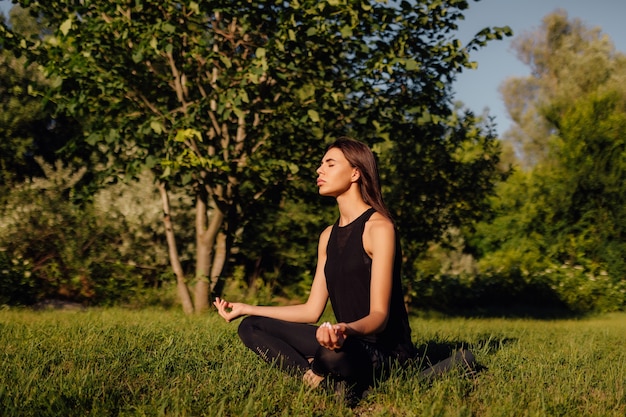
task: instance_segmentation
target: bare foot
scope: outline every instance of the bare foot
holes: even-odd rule
[[[310,369],[305,372],[305,373],[303,377],[303,382],[308,386],[313,389],[317,388],[321,383],[324,379],[324,377],[316,374]]]

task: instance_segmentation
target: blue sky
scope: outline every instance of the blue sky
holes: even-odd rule
[[[626,53],[626,0],[482,0],[478,1],[470,0],[470,7],[465,14],[465,21],[461,23],[458,38],[465,43],[477,32],[486,26],[510,26],[514,32],[514,37],[525,32],[531,32],[539,27],[544,16],[558,9],[565,9],[570,19],[579,18],[589,27],[600,27],[602,31],[610,37],[618,50]],[[472,60],[478,61],[478,69],[462,72],[454,85],[455,99],[461,101],[470,109],[479,115],[486,107],[495,120],[499,134],[507,130],[511,123],[508,117],[498,90],[501,83],[510,76],[527,76],[530,70],[518,60],[510,48],[511,37],[501,41],[493,41],[485,48],[472,54]],[[0,10],[6,12],[11,5],[10,0],[0,0]]]
[[[470,0],[470,7],[465,14],[465,20],[461,25],[458,38],[465,43],[477,32],[486,26],[510,26],[514,33],[513,37],[502,41],[493,41],[486,47],[472,54],[472,60],[478,62],[478,69],[464,72],[460,74],[454,86],[456,100],[461,101],[478,115],[487,107],[494,118],[500,135],[509,128],[511,123],[498,90],[501,83],[511,76],[527,76],[530,72],[528,67],[521,63],[510,48],[511,40],[522,33],[531,32],[540,27],[543,17],[558,9],[562,9],[566,11],[570,20],[576,18],[580,19],[587,27],[598,27],[611,38],[617,50],[626,53],[626,0],[483,0],[476,2]]]

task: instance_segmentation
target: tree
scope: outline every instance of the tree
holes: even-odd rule
[[[616,52],[609,39],[597,29],[589,30],[578,20],[569,21],[564,11],[545,16],[541,29],[516,40],[515,44],[519,54],[531,67],[531,77],[508,80],[503,89],[510,113],[518,125],[513,140],[523,137],[518,143],[526,170],[515,172],[511,182],[502,186],[496,209],[499,215],[490,226],[483,225],[482,241],[483,267],[495,271],[505,263],[521,272],[525,279],[550,286],[566,305],[575,310],[612,309],[621,308],[626,304],[624,275],[626,271],[626,221],[626,187],[626,89],[624,85],[626,56]]]
[[[544,160],[549,149],[548,139],[554,131],[554,124],[546,118],[544,106],[551,105],[557,102],[565,104],[606,84],[611,77],[621,77],[618,66],[620,61],[611,40],[597,28],[589,29],[578,19],[569,21],[566,12],[561,10],[546,16],[541,27],[535,32],[526,33],[513,40],[513,46],[520,61],[529,66],[532,75],[528,77],[509,78],[501,87],[501,92],[511,119],[515,122],[511,130],[505,134],[504,139],[513,143],[521,167],[529,168]]]
[[[43,75],[34,64],[26,65],[26,58],[18,58],[5,48],[0,39],[0,135],[3,139],[0,143],[0,185],[7,186],[16,181],[20,181],[36,173],[37,169],[33,157],[38,153],[37,144],[42,142],[42,135],[47,133],[46,127],[50,120],[49,116],[42,105],[40,99],[30,94],[29,84],[41,85],[45,83]],[[14,30],[28,36],[37,32],[34,22],[21,8],[17,7],[11,10],[10,22]]]
[[[18,2],[49,21],[55,32],[46,39],[30,42],[3,26],[5,41],[45,67],[49,77],[59,80],[47,94],[60,111],[81,121],[85,137],[65,148],[67,153],[87,147],[99,153],[103,176],[132,175],[147,167],[158,176],[171,261],[185,312],[200,311],[208,307],[209,293],[218,287],[236,239],[260,201],[276,203],[293,190],[291,179],[310,179],[324,141],[342,134],[352,134],[406,158],[405,148],[415,150],[418,142],[430,149],[429,143],[450,142],[450,146],[435,145],[444,152],[456,152],[459,160],[466,141],[485,142],[471,119],[457,118],[451,108],[449,84],[460,70],[471,67],[469,52],[511,32],[508,28],[485,29],[465,46],[451,35],[468,4],[461,0],[387,3],[342,0],[279,2],[240,0],[218,1],[168,1],[50,2],[23,1]],[[182,186],[194,195],[196,207],[196,243],[195,294],[192,302],[178,252],[168,190]],[[445,176],[449,167],[431,158],[421,160],[441,178],[438,202],[417,213],[421,217],[441,213],[461,203],[449,196],[457,179]],[[421,204],[419,196],[405,193],[407,207]],[[428,239],[439,232],[431,226],[420,239]],[[469,197],[476,202],[485,196],[477,194]],[[403,186],[401,178],[389,186]],[[489,144],[486,153],[496,159]],[[489,160],[479,153],[478,160]]]
[[[57,152],[73,136],[79,133],[78,125],[72,120],[61,115],[54,118],[41,93],[52,81],[46,77],[41,67],[34,63],[28,63],[27,59],[19,54],[15,56],[9,48],[10,39],[0,37],[0,135],[3,139],[0,145],[0,186],[12,187],[29,178],[44,175],[39,165],[36,161],[36,157],[42,157],[46,162],[54,165],[58,157]],[[9,22],[12,30],[27,38],[44,36],[49,30],[44,19],[36,19],[20,6],[11,7]],[[66,163],[72,162],[65,159]]]

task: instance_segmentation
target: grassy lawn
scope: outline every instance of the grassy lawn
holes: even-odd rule
[[[188,318],[178,311],[152,310],[99,309],[83,311],[32,311],[16,309],[0,310],[0,415],[9,416],[311,416],[363,415],[368,416],[625,416],[626,409],[626,313],[575,320],[412,318],[415,343],[433,354],[463,345],[473,350],[479,362],[487,368],[471,379],[453,373],[431,383],[418,380],[412,372],[396,372],[353,411],[335,403],[332,392],[310,391],[296,378],[287,376],[263,363],[243,347],[236,335],[237,323],[227,324],[214,313]]]

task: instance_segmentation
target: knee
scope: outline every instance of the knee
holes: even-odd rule
[[[248,316],[243,319],[239,325],[238,330],[238,334],[243,343],[247,346],[253,345],[258,333],[262,330],[263,326],[263,322],[264,318],[257,316]]]
[[[333,374],[336,375],[340,374],[342,366],[347,358],[346,352],[330,350],[323,347],[319,347],[316,353],[312,364],[312,368],[315,373],[321,375]]]
[[[248,341],[255,331],[256,327],[256,318],[258,317],[252,316],[248,316],[243,319],[239,325],[238,330],[238,334],[241,340],[247,345],[246,341]]]
[[[362,346],[356,339],[348,338],[340,350],[331,350],[321,347],[317,351],[312,366],[313,371],[320,375],[326,375],[330,374],[336,377],[353,380],[364,380],[369,378],[373,371],[371,358]]]

